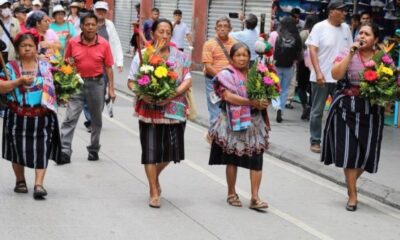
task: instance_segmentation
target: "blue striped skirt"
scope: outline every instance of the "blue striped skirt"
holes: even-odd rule
[[[366,100],[356,96],[337,95],[332,103],[329,111],[324,131],[321,160],[325,165],[334,164],[338,167],[345,168],[359,168],[371,173],[376,173],[378,169],[384,122],[384,108],[379,106],[372,105]]]
[[[39,117],[25,117],[19,116],[7,108],[3,122],[2,155],[3,158],[17,164],[31,168],[38,169],[46,169],[48,165],[48,160],[51,159],[57,162],[59,159],[61,151],[60,137],[57,117],[55,113],[51,112],[45,116]]]

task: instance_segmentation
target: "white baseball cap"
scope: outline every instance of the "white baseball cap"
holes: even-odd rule
[[[107,11],[109,10],[108,5],[108,3],[103,1],[99,1],[95,3],[94,8],[95,9],[105,9]]]
[[[8,3],[11,5],[10,1],[6,0],[0,0],[0,6],[5,4]]]
[[[34,0],[32,3],[33,6],[37,5],[42,6],[42,4],[40,0]]]
[[[62,5],[57,5],[53,7],[53,17],[55,13],[58,12],[62,12],[66,13],[66,12]]]

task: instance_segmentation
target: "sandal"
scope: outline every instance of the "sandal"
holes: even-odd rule
[[[35,185],[34,187],[34,191],[33,195],[34,199],[39,200],[44,199],[44,198],[47,194],[47,192],[43,186],[41,185]]]
[[[14,192],[19,193],[28,193],[28,189],[26,183],[26,181],[25,180],[21,180],[21,181],[16,182],[15,189],[14,187]]]
[[[268,203],[258,199],[252,199],[250,203],[249,209],[253,209],[257,210],[264,209],[268,208]]]
[[[155,197],[151,198],[150,196],[149,202],[149,206],[153,208],[160,208],[161,206],[160,197]]]
[[[233,195],[228,195],[227,199],[227,203],[232,206],[238,207],[242,207],[242,204],[239,198],[238,194],[231,194]]]

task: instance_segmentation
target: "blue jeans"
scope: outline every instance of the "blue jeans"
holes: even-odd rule
[[[311,144],[321,144],[322,121],[323,113],[326,101],[329,95],[334,96],[336,89],[336,83],[326,83],[322,88],[314,82],[311,82],[312,96],[312,103],[310,117],[310,132],[311,136],[310,140]]]
[[[285,109],[285,105],[289,94],[290,85],[293,77],[294,75],[294,68],[292,67],[287,68],[285,67],[277,67],[277,71],[280,81],[281,88],[280,99],[280,105],[278,109],[282,110]]]
[[[207,104],[209,116],[208,121],[209,119],[209,127],[213,126],[212,125],[217,119],[220,113],[219,103],[214,104],[213,102],[212,104],[210,97],[210,93],[214,91],[213,85],[211,82],[212,79],[206,76],[205,77],[205,83],[206,90]]]

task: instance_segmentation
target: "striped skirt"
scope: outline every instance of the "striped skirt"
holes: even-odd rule
[[[61,151],[60,137],[57,117],[55,113],[51,113],[41,117],[22,117],[7,109],[5,115],[3,122],[2,155],[3,158],[17,164],[31,168],[38,169],[46,169],[48,165],[48,160],[51,159],[57,161],[59,160]]]
[[[371,106],[369,102],[359,97],[339,95],[334,100],[329,111],[324,131],[321,160],[325,165],[334,164],[338,167],[345,168],[360,168],[370,173],[377,173],[379,162],[383,128],[384,124],[384,108],[377,106]]]
[[[186,123],[172,124],[156,124],[146,123],[142,121],[139,121],[140,138],[142,151],[142,157],[141,164],[154,164],[168,162],[172,161],[175,163],[179,162],[185,158],[184,153],[184,134]]]

